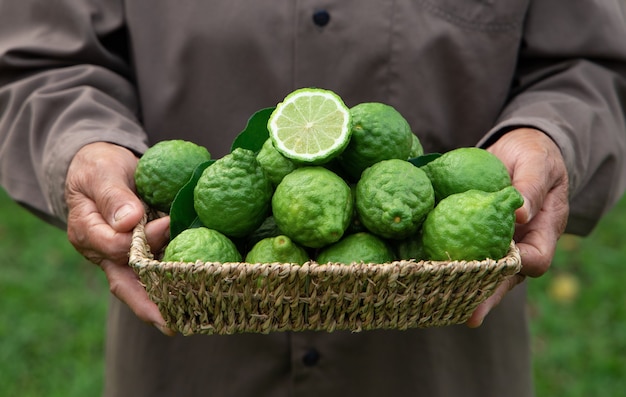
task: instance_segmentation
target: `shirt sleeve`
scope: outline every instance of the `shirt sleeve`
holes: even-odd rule
[[[147,138],[138,121],[139,108],[127,54],[126,32],[118,1],[98,2],[62,0],[52,2],[31,0],[17,2],[0,2],[2,21],[0,25],[0,182],[11,197],[44,219],[59,226],[64,226],[67,214],[64,196],[64,186],[67,169],[71,160],[80,147],[96,141],[105,141],[119,144],[137,152],[145,151]]]
[[[525,126],[537,128],[550,136],[560,147],[565,160],[570,180],[570,216],[566,232],[581,235],[588,234],[607,210],[619,200],[626,186],[626,127],[625,120],[626,98],[626,24],[619,1],[590,2],[580,0],[570,1],[566,7],[559,0],[536,0],[530,6],[518,64],[518,69],[511,96],[496,125],[479,144],[485,146],[513,128]]]

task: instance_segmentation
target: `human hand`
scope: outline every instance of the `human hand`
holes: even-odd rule
[[[172,331],[165,326],[165,322],[157,307],[149,298],[132,268],[128,264],[128,254],[131,242],[133,228],[138,224],[144,213],[144,207],[134,192],[134,173],[137,163],[137,158],[132,152],[122,147],[110,143],[96,142],[85,146],[78,151],[69,167],[66,180],[66,199],[69,210],[67,231],[69,242],[87,259],[100,266],[106,275],[111,293],[127,304],[140,319],[155,326],[166,335],[174,335]],[[146,237],[150,246],[157,251],[166,244],[169,236],[169,216],[148,223],[145,228]]]
[[[565,229],[569,212],[568,189],[568,179],[566,167],[558,146],[543,132],[529,128],[520,128],[506,133],[487,149],[504,162],[512,178],[512,183],[520,192],[524,198],[524,205],[516,211],[516,227],[514,239],[520,251],[522,266],[520,273],[515,275],[499,286],[491,297],[478,306],[465,325],[474,328],[480,326],[491,309],[496,306],[507,293],[524,280],[526,276],[537,277],[545,273],[551,264],[556,248],[557,241]]]

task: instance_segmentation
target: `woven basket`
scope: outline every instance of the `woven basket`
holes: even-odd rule
[[[518,250],[513,242],[507,256],[499,260],[438,262],[422,261],[400,261],[384,264],[319,264],[313,261],[300,265],[276,263],[270,264],[224,263],[188,263],[162,262],[156,259],[146,242],[144,228],[147,218],[145,217],[134,230],[129,263],[138,275],[149,296],[158,306],[169,327],[183,335],[204,334],[267,333],[277,331],[321,330],[330,332],[340,330],[404,329],[441,326],[464,323],[479,304],[489,297],[500,283],[520,270],[521,262]]]

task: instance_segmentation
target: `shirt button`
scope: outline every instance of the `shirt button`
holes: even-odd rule
[[[313,13],[313,22],[318,26],[323,27],[327,25],[329,23],[330,19],[330,14],[325,10],[318,10]]]
[[[310,348],[305,354],[302,359],[304,365],[308,367],[316,365],[320,358],[320,353],[314,348]]]

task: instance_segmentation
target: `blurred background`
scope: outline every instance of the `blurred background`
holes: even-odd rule
[[[44,223],[14,203],[0,189],[0,251],[2,255],[2,266],[0,270],[0,396],[45,397],[75,397],[96,396],[100,394],[103,380],[104,333],[109,292],[103,272],[76,253],[63,232]],[[583,238],[566,235],[560,241],[552,268],[541,278],[529,280],[530,295],[528,309],[531,320],[537,397],[554,397],[623,396],[626,387],[626,197],[604,219],[590,236]]]

